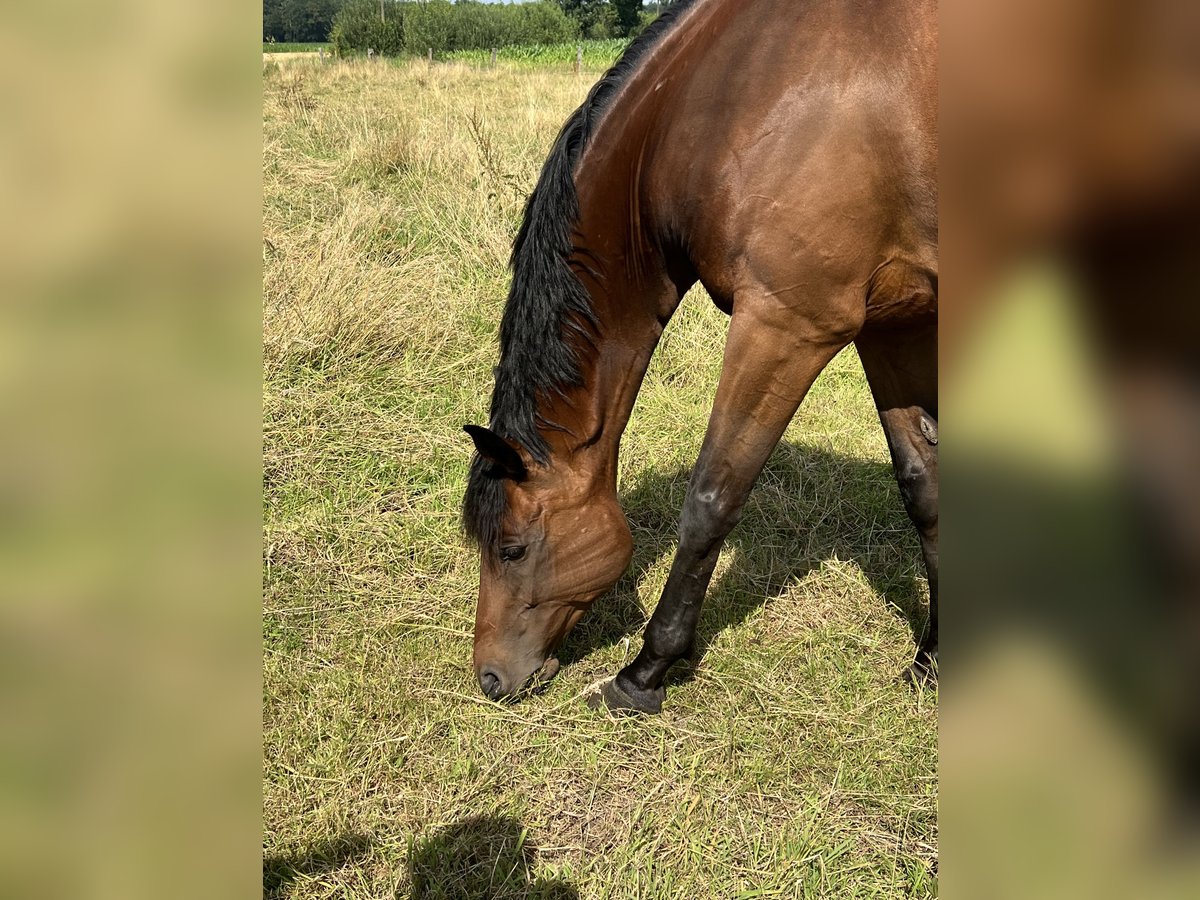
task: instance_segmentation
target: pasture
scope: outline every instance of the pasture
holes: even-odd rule
[[[478,558],[461,540],[457,516],[471,448],[461,424],[486,422],[509,251],[524,201],[559,126],[602,70],[591,64],[576,78],[568,61],[551,65],[351,61],[321,64],[314,58],[264,67],[264,894],[272,898],[569,898],[932,897],[937,893],[937,692],[916,692],[896,679],[912,655],[926,595],[916,536],[904,515],[861,368],[852,350],[840,355],[818,381],[768,466],[722,556],[702,619],[699,662],[675,669],[661,717],[614,719],[585,705],[586,694],[631,658],[667,575],[689,467],[698,452],[718,375],[727,320],[697,288],[684,300],[651,366],[623,443],[619,491],[637,543],[632,567],[567,640],[563,669],[545,693],[513,706],[485,701],[469,666]]]

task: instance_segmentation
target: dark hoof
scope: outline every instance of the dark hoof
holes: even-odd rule
[[[621,715],[634,714],[660,714],[666,690],[662,687],[644,692],[629,684],[621,684],[621,676],[619,675],[602,685],[598,694],[589,698],[589,705],[593,708],[599,708],[601,700],[606,708],[612,713]]]
[[[938,681],[938,667],[936,655],[930,655],[919,652],[913,663],[905,669],[902,675],[903,680],[917,688],[936,686]]]

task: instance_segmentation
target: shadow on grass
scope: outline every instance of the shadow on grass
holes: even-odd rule
[[[907,623],[917,639],[926,625],[927,613],[919,576],[924,576],[917,535],[904,512],[890,463],[866,461],[784,442],[772,455],[752,492],[741,521],[725,543],[735,552],[730,567],[710,587],[700,620],[693,663],[698,662],[719,632],[745,621],[756,609],[785,592],[789,586],[831,558],[855,561],[872,586]],[[635,635],[635,650],[647,616],[638,596],[638,586],[651,568],[676,547],[678,523],[690,471],[681,470],[646,473],[620,498],[635,539],[633,563],[614,589],[598,602],[569,637],[561,656],[565,665]],[[690,679],[691,666],[678,666],[669,681]]]
[[[409,856],[409,867],[412,889],[411,900],[447,900],[463,898],[488,898],[496,900],[578,900],[578,893],[571,885],[558,880],[537,878],[532,874],[535,850],[526,839],[526,831],[517,819],[506,816],[481,816],[467,819],[442,828],[429,837],[414,844]]]
[[[350,835],[331,841],[323,842],[313,847],[306,853],[294,856],[263,856],[263,900],[283,900],[290,895],[289,887],[299,878],[308,878],[339,869],[355,861],[369,851],[372,841],[363,835]]]
[[[409,900],[462,900],[467,897],[501,900],[578,900],[578,892],[566,882],[536,877],[533,873],[535,850],[526,839],[527,831],[513,816],[475,816],[441,828],[425,839],[414,841],[408,851]],[[263,863],[263,900],[283,900],[291,894],[291,887],[297,879],[314,877],[355,863],[361,867],[361,858],[370,851],[373,841],[366,837],[355,835],[317,845],[306,854],[295,856],[266,856]],[[396,894],[396,900],[406,895]]]

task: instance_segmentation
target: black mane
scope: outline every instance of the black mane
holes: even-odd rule
[[[496,369],[489,428],[527,451],[534,460],[544,465],[549,461],[549,448],[539,429],[561,429],[559,425],[540,416],[539,398],[563,393],[582,384],[578,346],[591,343],[598,325],[588,294],[566,262],[572,251],[571,232],[580,215],[573,170],[613,97],[650,50],[694,0],[678,0],[650,24],[593,87],[582,105],[570,116],[557,137],[527,204],[510,260],[513,277],[500,328],[500,363]],[[505,504],[503,484],[489,473],[487,464],[477,454],[473,460],[463,507],[463,526],[468,537],[482,547],[495,551]]]

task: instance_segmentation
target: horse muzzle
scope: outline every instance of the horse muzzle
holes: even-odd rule
[[[484,695],[494,701],[515,699],[526,694],[536,693],[545,688],[558,672],[561,664],[557,658],[551,657],[531,673],[522,678],[511,677],[502,667],[496,664],[485,664],[478,669],[478,678],[480,687]]]

